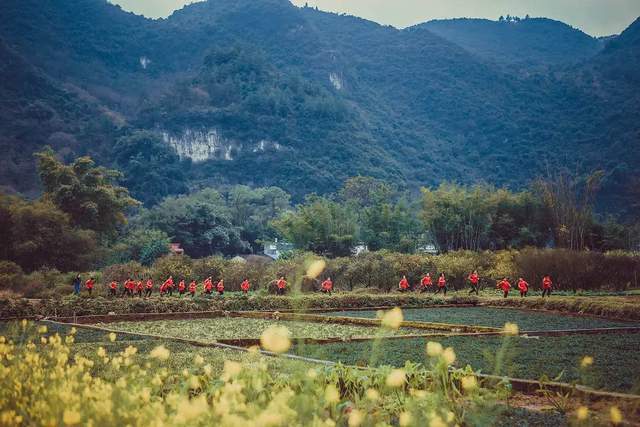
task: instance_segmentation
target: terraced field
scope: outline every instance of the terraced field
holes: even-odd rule
[[[581,329],[640,326],[640,322],[634,322],[616,321],[592,317],[584,317],[506,308],[480,307],[433,307],[435,308],[412,309],[403,309],[404,320],[458,324],[494,327],[502,327],[506,322],[517,323],[521,331]],[[323,313],[328,316],[338,316],[375,318],[377,313],[374,309],[363,311],[347,311],[329,312]]]

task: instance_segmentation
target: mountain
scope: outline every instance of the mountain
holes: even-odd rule
[[[509,67],[540,69],[538,68],[576,63],[590,59],[602,49],[603,42],[561,22],[545,18],[509,18],[497,21],[467,18],[429,21],[417,27],[426,29],[464,48],[473,54],[497,64]]]
[[[637,86],[633,86],[638,64],[612,59],[637,54],[636,22],[626,32],[605,44],[559,22],[531,18],[514,23],[468,20],[426,23],[403,31],[354,17],[295,7],[286,0],[211,0],[189,5],[163,20],[150,20],[126,12],[103,0],[6,0],[0,22],[0,35],[9,50],[22,59],[24,66],[47,82],[32,101],[62,97],[87,115],[68,115],[68,132],[77,142],[55,146],[63,154],[91,153],[102,163],[133,173],[116,150],[144,140],[149,148],[149,134],[190,162],[180,164],[189,187],[239,183],[282,186],[299,200],[304,194],[332,192],[348,177],[360,174],[380,177],[412,190],[446,180],[470,183],[481,181],[518,188],[549,169],[567,167],[584,173],[600,167],[609,172],[606,184],[617,194],[623,194],[623,183],[636,173],[633,166],[639,159]],[[29,149],[15,151],[11,161],[25,171],[32,167],[31,149],[49,143],[48,135],[31,122],[23,123],[2,119],[0,130],[11,128],[15,136],[6,146],[16,147],[30,140]],[[21,191],[34,191],[34,178],[22,186],[2,175],[0,183]],[[150,202],[158,199],[145,194],[143,183],[136,183],[137,197]],[[18,102],[7,106],[6,118],[19,113]],[[22,91],[13,89],[6,99],[20,99]],[[144,138],[130,137],[140,130],[149,131]],[[170,158],[147,153],[140,158]],[[0,90],[8,90],[3,79]]]

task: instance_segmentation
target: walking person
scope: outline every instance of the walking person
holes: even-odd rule
[[[81,277],[79,274],[73,279],[72,284],[74,289],[74,293],[75,295],[79,295],[80,294],[81,284]]]
[[[509,290],[511,289],[511,285],[508,280],[507,278],[503,278],[498,284],[498,288],[500,288],[503,292],[503,298],[507,298],[508,296]]]
[[[333,289],[333,282],[332,282],[330,277],[329,277],[321,283],[321,291],[326,294],[331,295],[331,293]]]
[[[138,297],[142,298],[143,296],[144,288],[144,284],[141,278],[137,283],[136,286],[136,292]]]
[[[170,276],[169,277],[163,284],[161,288],[161,292],[161,293],[168,293],[170,297],[171,295],[172,297],[173,289],[173,278],[174,277]],[[163,289],[165,291],[163,292],[162,291]]]
[[[522,297],[526,297],[528,292],[529,285],[521,276],[518,281],[518,288],[520,292],[520,296]]]
[[[250,283],[248,279],[246,277],[241,284],[241,290],[245,296],[248,292],[250,288]]]
[[[210,295],[212,292],[213,286],[212,279],[213,278],[209,277],[204,281],[203,286],[204,284],[204,292],[206,295]]]
[[[479,295],[479,276],[476,269],[469,275],[468,279],[471,285],[471,290],[470,288],[469,294],[475,293],[478,297]]]
[[[283,275],[281,278],[277,280],[276,284],[277,288],[277,294],[279,295],[283,295],[285,294],[285,290],[287,285],[287,281],[285,279]]]
[[[182,296],[185,294],[186,290],[186,285],[184,279],[180,281],[178,285],[178,291],[180,296]]]
[[[109,286],[109,292],[110,296],[116,297],[117,290],[118,284],[116,281],[112,281]]]
[[[150,297],[152,295],[153,287],[153,281],[150,277],[146,282],[146,288],[145,295],[146,297]]]
[[[433,283],[429,272],[421,279],[421,286],[420,290],[421,292],[425,292],[429,290],[432,287]]]
[[[197,284],[195,280],[192,280],[190,284],[189,285],[189,293],[192,298],[194,298],[196,293],[197,288]]]
[[[447,290],[447,284],[444,271],[439,275],[438,282],[438,287],[435,293],[438,293],[443,290],[444,296],[446,296]]]
[[[406,277],[406,275],[403,275],[403,276],[399,283],[399,288],[400,292],[406,292],[408,289],[409,291],[409,283]]]
[[[216,286],[216,289],[218,293],[218,295],[223,296],[224,294],[224,284],[223,279],[220,279]]]
[[[90,296],[92,293],[95,283],[93,277],[90,277],[85,283],[86,288]]]
[[[130,286],[131,279],[128,277],[126,281],[123,284],[122,292],[121,292],[120,296],[122,297],[130,293],[131,284]]]
[[[542,284],[542,290],[543,288],[542,297],[544,298],[545,294],[549,297],[550,297],[552,288],[552,280],[551,278],[548,274],[543,277]]]

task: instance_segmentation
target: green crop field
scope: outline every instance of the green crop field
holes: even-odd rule
[[[628,334],[578,335],[555,337],[526,338],[522,337],[475,337],[463,336],[427,339],[388,340],[317,345],[299,345],[293,350],[296,354],[325,359],[352,365],[382,365],[403,366],[407,360],[417,363],[428,363],[425,351],[426,341],[438,341],[444,346],[453,347],[457,355],[456,366],[463,367],[467,364],[484,373],[507,375],[520,378],[539,379],[545,374],[565,382],[577,381],[582,384],[605,389],[632,392],[640,392],[640,366],[637,362],[637,353],[640,346],[640,333]],[[580,361],[586,355],[592,356],[594,361],[592,366],[584,370],[580,368]],[[505,348],[505,358],[500,364],[497,360],[501,348]],[[372,362],[372,355],[377,358]]]
[[[473,325],[478,326],[501,327],[508,322],[517,323],[521,331],[546,330],[581,329],[617,327],[640,326],[640,322],[615,321],[590,317],[581,317],[506,308],[478,307],[434,307],[436,308],[413,309],[403,309],[404,320]],[[364,311],[342,311],[324,313],[328,316],[338,316],[376,318],[376,310],[366,310]]]
[[[402,328],[398,330],[384,330],[377,327],[331,323],[315,323],[311,322],[228,317],[219,318],[180,320],[121,322],[97,325],[120,331],[150,334],[193,339],[208,341],[223,339],[254,338],[259,338],[264,330],[270,326],[277,325],[286,327],[294,338],[346,338],[359,336],[423,334],[430,332],[429,330],[408,328]]]

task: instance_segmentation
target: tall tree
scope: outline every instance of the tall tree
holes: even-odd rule
[[[102,167],[97,167],[91,157],[80,157],[69,165],[65,165],[57,159],[52,149],[48,148],[36,154],[38,162],[38,172],[44,188],[44,198],[51,201],[71,218],[72,224],[81,228],[95,230],[102,238],[113,236],[118,226],[126,223],[125,211],[130,207],[136,206],[140,203],[130,197],[127,189],[115,184],[116,180],[122,176],[119,172]]]

